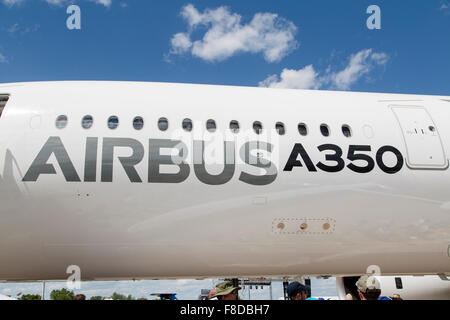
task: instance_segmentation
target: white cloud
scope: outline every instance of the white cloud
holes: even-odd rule
[[[11,6],[22,3],[25,0],[2,0],[2,4],[3,3],[8,6]]]
[[[44,1],[51,5],[61,5],[69,3],[76,2],[73,0],[42,0]],[[10,6],[16,5],[24,2],[26,0],[1,0],[5,5]],[[105,5],[103,6],[108,7],[112,4],[112,0],[90,0],[88,1],[94,2],[98,4]]]
[[[373,69],[374,65],[382,65],[386,64],[388,58],[386,54],[382,53],[372,53],[372,49],[367,49],[359,52],[351,56],[350,61],[347,67],[343,70],[339,72],[330,74],[330,81],[335,88],[343,90],[348,90],[352,84],[359,80],[362,76],[368,73]]]
[[[371,49],[366,49],[350,56],[347,66],[343,69],[337,72],[332,72],[330,67],[321,75],[310,65],[298,70],[285,69],[281,72],[280,76],[276,75],[272,75],[259,83],[260,87],[280,88],[301,89],[317,89],[326,87],[332,89],[349,90],[352,85],[366,75],[376,67],[386,65],[389,59],[388,54],[375,52]]]
[[[176,54],[180,54],[185,52],[191,48],[192,47],[192,43],[190,40],[189,35],[188,35],[184,33],[178,33],[173,36],[171,40],[172,48],[172,52]]]
[[[68,2],[65,0],[43,0],[46,2],[52,5],[63,5],[61,4]]]
[[[446,15],[450,15],[450,1],[448,0],[444,0],[440,2],[441,4],[439,10],[443,12]]]
[[[6,57],[1,53],[0,54],[0,63],[8,63],[8,61]]]
[[[39,30],[40,29],[40,25],[36,24],[31,26],[22,26],[17,23],[15,23],[15,24],[5,30],[12,36],[14,36],[18,34],[23,35],[31,32],[35,32]]]
[[[316,89],[320,87],[320,80],[317,73],[312,65],[308,65],[302,69],[296,70],[289,69],[285,69],[284,68],[279,78],[277,75],[272,75],[267,78],[263,81],[259,83],[260,87],[280,88],[303,89]]]
[[[18,30],[19,26],[19,24],[17,23],[15,24],[9,28],[7,29],[8,33],[14,33]]]
[[[96,3],[101,4],[107,7],[109,7],[111,5],[112,1],[113,0],[89,0]]]
[[[262,53],[267,62],[278,62],[297,47],[298,43],[294,37],[298,28],[291,22],[272,13],[257,13],[248,24],[242,24],[240,14],[230,12],[229,8],[223,6],[215,9],[206,9],[202,14],[191,3],[181,9],[181,14],[188,25],[188,32],[178,33],[172,37],[170,54],[182,54],[190,51],[192,55],[210,62],[225,60],[238,53]],[[207,29],[202,39],[192,40],[193,32],[202,27]]]

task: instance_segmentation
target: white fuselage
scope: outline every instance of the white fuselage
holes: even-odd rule
[[[313,275],[356,275],[365,273],[369,266],[377,265],[383,274],[392,275],[450,274],[450,175],[447,158],[450,153],[450,103],[447,97],[293,90],[153,83],[61,82],[0,85],[0,94],[10,94],[0,122],[0,280],[65,279],[67,266],[80,266],[83,279],[127,279],[283,276]],[[55,119],[63,114],[69,120],[63,130],[55,127]],[[82,129],[82,118],[91,115],[94,123],[90,129]],[[145,126],[140,130],[133,129],[133,118],[141,116]],[[116,129],[108,129],[109,116],[117,116],[119,123]],[[183,119],[192,119],[193,129],[190,133],[182,128]],[[158,128],[159,118],[167,118],[169,126],[165,132]],[[256,120],[263,125],[263,134],[257,135],[252,127]],[[232,120],[239,121],[239,132],[230,132],[229,125]],[[216,132],[206,131],[207,120],[215,120]],[[280,136],[275,130],[276,122],[284,124],[285,134]],[[344,124],[350,128],[352,137],[346,137],[341,130]],[[320,125],[327,125],[330,135],[326,137],[321,133]],[[301,136],[298,124],[305,124],[307,135]],[[174,164],[166,164],[171,153]],[[366,155],[361,161],[353,156]],[[203,140],[204,162],[201,146]]]

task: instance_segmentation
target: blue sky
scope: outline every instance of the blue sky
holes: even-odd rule
[[[154,1],[132,0],[0,0],[0,82],[64,80],[96,80],[153,81],[312,89],[450,95],[450,0],[371,1],[360,0],[296,1],[252,0]],[[150,291],[178,290],[181,298],[195,298],[201,288],[212,284],[210,280],[200,282],[180,280],[161,282],[128,282],[88,283],[82,288],[92,294],[108,295],[115,291],[141,296]],[[81,30],[69,30],[66,25],[68,4],[76,3],[81,9]],[[40,284],[0,284],[0,293],[14,295],[18,292],[40,292]],[[374,3],[381,8],[381,30],[369,30],[365,24],[370,15],[365,10]],[[317,295],[336,295],[332,281],[313,281]],[[281,296],[281,284],[274,289],[274,298]],[[259,291],[262,298],[269,297],[265,292]],[[62,284],[50,284],[50,289]]]
[[[228,1],[205,0],[201,1],[79,0],[74,2],[81,7],[81,30],[68,30],[66,26],[66,8],[71,1],[57,0],[0,0],[0,82],[48,80],[112,80],[177,82],[257,86],[272,76],[264,85],[271,86],[382,92],[434,94],[450,95],[448,76],[450,69],[449,53],[450,7],[448,0],[372,1]],[[257,14],[276,14],[273,30],[252,29],[262,37],[252,39],[233,33],[249,26]],[[208,42],[204,38],[206,34],[219,30],[230,42],[237,40],[245,43],[223,60],[211,59],[211,50],[227,43],[219,37]],[[278,49],[286,51],[270,61],[265,58],[267,47],[273,45],[273,39],[262,44],[266,48],[256,49],[263,36],[270,34],[276,38],[290,32],[290,25],[292,41],[280,42]],[[194,54],[192,48],[176,54],[171,42],[175,34],[188,34],[192,43],[198,41],[206,49],[200,54]],[[372,4],[378,4],[381,10],[382,30],[368,30],[366,8]],[[224,5],[229,12],[219,17],[222,22],[237,15],[241,18],[239,23],[232,24],[232,30],[224,30],[217,21],[211,21],[208,11],[216,13]],[[188,4],[192,6],[200,17],[200,22],[190,25],[187,17],[181,14]],[[292,70],[291,74],[285,72],[285,78],[280,77],[284,69]]]
[[[81,282],[81,289],[74,289],[75,294],[81,293],[89,297],[99,295],[105,297],[111,296],[114,292],[121,293],[126,295],[130,294],[137,298],[142,297],[149,299],[155,299],[149,294],[154,293],[169,293],[176,292],[179,300],[196,300],[202,289],[211,289],[221,281],[217,279],[199,280],[189,280],[181,279],[179,280],[153,280],[131,281],[112,281],[90,282]],[[4,283],[0,284],[0,294],[15,297],[20,293],[25,294],[42,294],[43,287],[42,283]],[[336,287],[334,278],[326,279],[317,279],[313,278],[311,283],[312,289],[312,295],[318,297],[337,297]],[[250,293],[251,300],[270,300],[270,287],[258,288],[253,287]],[[45,284],[45,298],[49,299],[51,291],[55,289],[67,288],[65,282],[49,282]],[[273,300],[280,300],[283,296],[282,282],[273,282],[272,295]],[[242,299],[248,299],[249,288],[247,287],[240,292]]]

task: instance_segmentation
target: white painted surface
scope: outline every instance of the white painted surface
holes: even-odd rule
[[[380,285],[381,292],[381,296],[392,297],[395,295],[399,295],[404,300],[450,300],[450,281],[445,281],[437,276],[400,276],[396,277],[380,276],[374,277],[377,279]],[[344,289],[342,278],[337,278],[337,288],[340,300],[345,300],[347,291]],[[396,278],[401,278],[401,288],[398,288],[396,284]]]
[[[370,145],[372,151],[364,153],[375,159],[377,150],[386,145],[394,146],[406,157],[407,153],[401,127],[389,106],[396,100],[419,100],[432,117],[440,135],[445,153],[450,149],[450,105],[443,97],[294,90],[152,83],[90,82],[0,84],[0,93],[9,93],[11,97],[0,120],[0,279],[9,280],[67,279],[66,268],[70,265],[80,265],[83,279],[178,278],[284,276],[311,275],[361,275],[371,265],[378,264],[384,274],[427,274],[450,273],[450,259],[447,252],[450,241],[450,175],[448,170],[412,170],[405,165],[397,174],[385,174],[377,165],[371,173],[361,174],[345,169],[337,173],[309,172],[305,166],[282,172],[295,143],[302,143],[315,165],[320,161],[333,166],[317,148],[321,144],[334,144],[342,148],[345,159],[350,145]],[[187,180],[177,184],[147,183],[149,139],[181,139],[191,150],[193,138],[207,140],[213,135],[204,129],[208,118],[217,122],[217,134],[225,133],[230,120],[238,120],[241,126],[239,135],[229,134],[239,147],[247,140],[268,140],[251,132],[253,121],[260,121],[266,130],[274,128],[277,121],[285,123],[286,135],[272,134],[270,142],[275,146],[271,156],[278,169],[277,179],[268,186],[253,186],[238,180],[242,172],[258,174],[257,169],[238,160],[233,179],[224,185],[212,186],[200,182],[194,174],[191,151],[188,157],[192,172]],[[102,139],[106,137],[132,138],[140,142],[145,148],[144,160],[135,166],[143,183],[131,183],[116,157],[129,157],[130,149],[116,149],[114,164],[114,179],[112,183],[100,183],[101,163],[97,162],[97,182],[67,182],[53,155],[49,160],[58,174],[44,174],[35,182],[21,182],[40,149],[51,136],[60,137],[79,176],[83,179],[86,137],[99,137],[98,156],[101,160]],[[274,232],[273,223],[280,220],[332,221],[334,232]],[[68,126],[61,130],[55,128],[55,118],[62,114],[68,115]],[[81,118],[86,115],[94,116],[94,125],[89,131],[81,128]],[[194,120],[194,132],[184,133],[180,125],[185,117]],[[119,127],[114,131],[107,128],[107,118],[112,115],[119,116]],[[135,116],[143,116],[145,123],[141,131],[133,130],[132,121]],[[157,122],[160,117],[169,118],[169,131],[158,131]],[[297,130],[298,123],[307,123],[309,136],[301,137]],[[30,128],[30,116],[40,114],[40,127]],[[351,126],[353,136],[349,139],[340,132],[343,124]],[[319,127],[324,122],[331,130],[330,137],[322,137]],[[222,165],[211,166],[211,173],[221,172]],[[396,159],[386,154],[385,161],[389,164]]]

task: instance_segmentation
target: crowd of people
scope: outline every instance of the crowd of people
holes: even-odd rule
[[[358,295],[347,294],[346,300],[402,300],[400,296],[396,294],[391,297],[381,296],[381,291],[379,283],[377,279],[368,275],[362,275],[355,284]],[[218,284],[209,294],[204,300],[239,300],[239,296],[238,293],[241,288],[235,285],[230,281],[225,281]],[[319,298],[313,298],[311,295],[311,287],[296,281],[290,283],[287,287],[287,295],[289,300],[322,300]]]
[[[381,296],[381,291],[379,283],[377,279],[368,275],[362,275],[355,284],[357,291],[357,296],[351,293],[347,293],[346,300],[402,300],[400,296],[396,294],[391,297]],[[215,289],[211,290],[204,300],[215,300],[224,301],[239,300],[239,293],[240,287],[236,285],[231,281],[225,281],[216,285]],[[311,295],[311,287],[296,281],[290,283],[287,287],[286,293],[289,300],[324,300],[319,298],[313,298]],[[86,296],[82,294],[79,294],[74,297],[74,300],[86,300]]]

